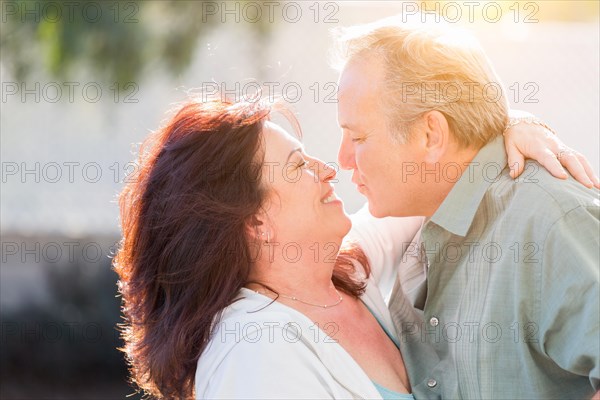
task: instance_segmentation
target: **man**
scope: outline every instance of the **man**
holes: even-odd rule
[[[526,162],[524,178],[513,180],[507,164],[502,134],[508,121],[507,103],[498,79],[482,50],[469,38],[451,31],[406,27],[393,19],[350,29],[341,40],[345,57],[339,83],[338,121],[344,132],[338,158],[342,168],[353,170],[353,181],[368,200],[370,214],[376,217],[426,217],[411,249],[400,268],[400,276],[390,300],[390,312],[406,346],[401,349],[409,371],[413,392],[417,398],[591,398],[598,391],[600,379],[599,283],[600,207],[596,190],[581,186],[572,179],[558,181],[536,162]],[[427,281],[410,276],[408,285],[401,277],[411,275],[409,269],[425,271]],[[575,163],[577,155],[558,152],[558,158],[569,157]],[[354,236],[364,241],[368,234],[360,235],[360,223]],[[364,249],[371,258],[368,242]]]

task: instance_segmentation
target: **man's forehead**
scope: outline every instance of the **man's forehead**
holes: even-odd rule
[[[383,81],[385,74],[384,64],[380,59],[363,57],[358,57],[347,62],[340,74],[339,82],[340,86],[346,86],[350,84],[358,84],[363,83],[371,85],[374,84],[378,84]]]
[[[350,90],[338,98],[337,106],[338,110],[337,116],[339,128],[355,131],[362,131],[367,126],[373,123],[372,118],[376,118],[380,111],[379,102],[375,93],[369,93],[362,90],[354,91]],[[374,87],[370,89],[374,91]]]
[[[341,123],[345,122],[344,119],[352,118],[358,109],[370,108],[377,103],[377,99],[382,95],[381,91],[384,83],[382,70],[379,65],[373,65],[378,63],[356,62],[348,65],[342,72],[339,80],[338,97],[338,113],[344,116],[340,122]]]
[[[338,114],[338,124],[341,129],[356,132],[360,132],[364,131],[365,127],[370,125],[370,120],[368,113],[357,112],[357,113]]]

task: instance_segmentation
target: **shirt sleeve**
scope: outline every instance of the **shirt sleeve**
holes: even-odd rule
[[[382,292],[384,299],[390,293],[393,287],[398,269],[404,254],[413,241],[423,222],[423,217],[395,217],[377,218],[372,216],[368,210],[368,204],[364,205],[358,212],[351,216],[352,222],[352,228],[344,241],[356,241],[365,253],[370,263],[373,280]]]
[[[247,333],[244,339],[235,344],[210,378],[206,388],[196,388],[196,398],[225,399],[247,398],[258,399],[333,399],[332,390],[327,383],[329,374],[314,352],[293,333],[277,327],[271,329],[263,328]]]
[[[563,369],[579,375],[588,377],[593,388],[598,391],[600,379],[600,295],[599,291],[600,239],[599,208],[581,206],[567,213],[552,226],[544,245],[544,264],[541,283],[540,326],[543,350],[553,361]]]

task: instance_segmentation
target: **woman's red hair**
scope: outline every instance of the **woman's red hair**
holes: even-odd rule
[[[253,262],[252,244],[246,234],[246,228],[262,206],[268,190],[262,182],[262,130],[271,113],[271,106],[261,102],[233,104],[219,101],[200,102],[192,100],[183,105],[166,126],[149,136],[140,149],[138,170],[119,196],[123,239],[113,264],[120,278],[119,289],[122,296],[125,319],[122,332],[133,381],[148,394],[160,398],[191,398],[194,394],[194,380],[197,362],[210,339],[213,323],[221,311],[235,300],[237,294],[247,281]],[[332,280],[339,289],[358,297],[364,290],[364,283],[353,278],[354,268],[350,258],[358,259],[368,268],[364,255],[355,248],[340,252]]]

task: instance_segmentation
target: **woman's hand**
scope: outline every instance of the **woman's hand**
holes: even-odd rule
[[[589,162],[583,155],[568,147],[553,133],[540,125],[522,122],[509,128],[505,133],[505,144],[511,177],[516,178],[524,171],[525,158],[532,159],[538,162],[543,166],[554,176],[565,180],[568,176],[564,168],[565,167],[573,177],[588,188],[600,188],[600,183]]]

